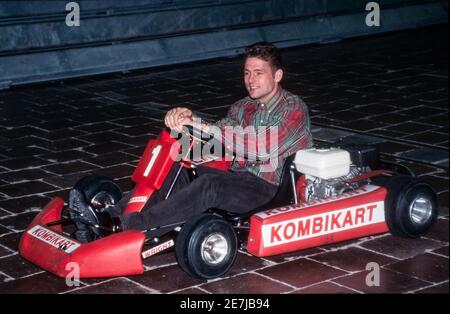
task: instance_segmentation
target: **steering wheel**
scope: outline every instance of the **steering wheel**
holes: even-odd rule
[[[182,133],[183,133],[187,134],[184,131],[184,129],[187,129],[188,135],[202,142],[208,142],[214,138],[214,136],[206,132],[201,131],[201,130],[190,125],[185,125],[184,124]]]
[[[224,157],[225,151],[222,143],[219,144],[221,148],[221,154],[216,154],[214,148],[217,148],[218,140],[214,138],[214,135],[201,131],[201,130],[190,125],[184,125],[180,134],[178,138],[180,140],[184,136],[189,136],[191,142],[193,141],[195,145],[200,145],[200,151],[203,153],[205,150],[205,146],[209,146],[209,150],[210,154],[208,152],[207,156]],[[200,158],[204,160],[203,156]]]

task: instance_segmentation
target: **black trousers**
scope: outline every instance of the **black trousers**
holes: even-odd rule
[[[275,195],[279,187],[269,183],[248,172],[227,172],[200,165],[197,169],[198,177],[192,181],[187,169],[183,168],[177,181],[169,197],[164,199],[180,165],[175,164],[171,170],[161,189],[154,192],[140,213],[134,213],[122,216],[123,209],[126,205],[130,196],[124,198],[109,212],[114,216],[119,217],[124,230],[133,229],[148,231],[150,236],[158,236],[168,231],[172,224],[183,222],[194,216],[202,213],[211,208],[217,208],[237,213],[244,213],[268,203]]]

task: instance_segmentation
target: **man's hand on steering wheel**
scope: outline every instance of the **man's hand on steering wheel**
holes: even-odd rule
[[[182,126],[185,125],[193,125],[193,113],[190,109],[183,107],[177,107],[175,108],[170,110],[166,113],[164,121],[166,126],[172,130],[179,132],[183,131],[182,130]]]

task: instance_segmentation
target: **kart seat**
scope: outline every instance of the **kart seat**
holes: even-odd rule
[[[296,154],[293,154],[286,159],[283,166],[280,184],[277,192],[271,201],[257,208],[251,210],[245,213],[234,213],[221,209],[215,209],[212,211],[222,215],[226,220],[237,221],[246,219],[255,213],[272,208],[274,208],[288,205],[293,203],[294,197],[294,188],[292,184],[291,175],[291,170],[294,175],[294,182],[296,182],[299,176],[298,172],[294,171],[293,164],[294,159]]]

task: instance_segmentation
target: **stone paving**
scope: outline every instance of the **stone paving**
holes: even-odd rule
[[[447,25],[442,25],[348,40],[334,43],[284,49],[286,67],[285,88],[302,96],[310,108],[315,142],[336,142],[340,140],[375,144],[380,147],[383,158],[397,161],[410,167],[437,190],[440,201],[440,217],[430,233],[418,239],[405,239],[386,234],[265,258],[256,258],[241,250],[235,264],[225,277],[210,281],[193,279],[178,268],[173,251],[146,259],[144,275],[115,278],[82,280],[80,287],[68,287],[65,281],[40,269],[21,258],[17,252],[18,242],[22,232],[45,203],[53,196],[67,197],[70,188],[80,177],[93,173],[114,177],[125,191],[131,190],[130,176],[149,138],[158,134],[163,127],[162,116],[171,107],[183,104],[191,107],[208,119],[215,120],[224,114],[231,103],[245,95],[241,78],[240,58],[225,58],[201,62],[24,86],[0,92],[0,293],[259,293],[449,293],[448,204],[448,54]],[[368,262],[377,262],[381,267],[380,286],[367,286],[365,282]]]

